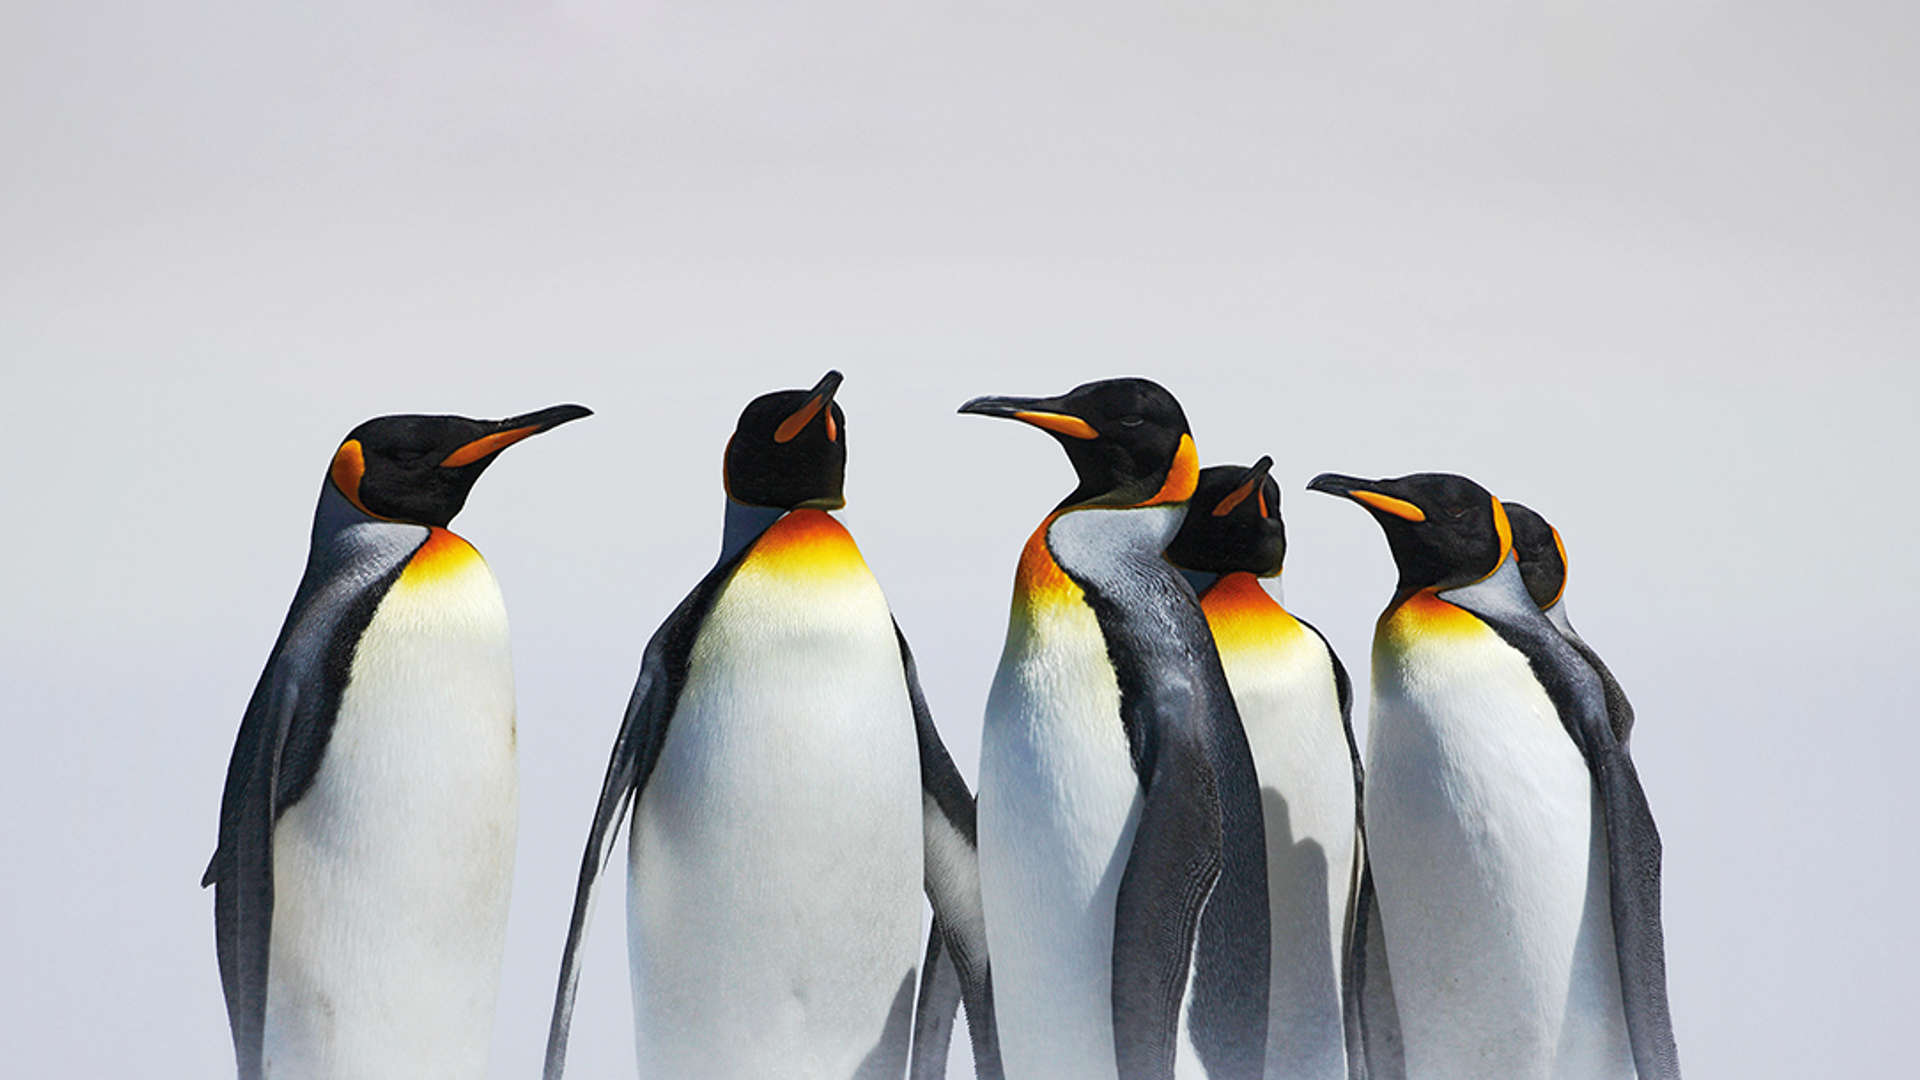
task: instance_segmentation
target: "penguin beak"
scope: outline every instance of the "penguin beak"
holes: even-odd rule
[[[1309,490],[1348,498],[1378,512],[1413,523],[1426,521],[1426,514],[1420,507],[1385,490],[1391,484],[1386,481],[1370,481],[1340,474],[1322,473],[1307,484]]]
[[[478,462],[524,439],[544,432],[565,423],[591,415],[591,410],[577,404],[565,404],[488,423],[489,433],[466,443],[453,450],[439,465],[444,468],[458,468]]]
[[[1216,504],[1210,514],[1215,517],[1223,517],[1229,514],[1251,495],[1258,491],[1269,474],[1273,461],[1271,456],[1263,456],[1243,473],[1233,490]],[[1259,500],[1262,518],[1267,515],[1263,497]]]
[[[1097,439],[1100,435],[1087,421],[1064,410],[1059,398],[1039,398],[982,396],[971,399],[960,407],[959,413],[1014,419],[1062,436],[1085,440]]]
[[[805,403],[778,426],[774,435],[775,441],[779,443],[789,442],[808,426],[815,416],[824,412],[826,416],[826,433],[829,441],[836,441],[838,433],[831,408],[834,396],[843,381],[843,375],[836,370],[829,370],[811,391]]]

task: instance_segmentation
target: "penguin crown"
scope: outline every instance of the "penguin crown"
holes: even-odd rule
[[[1051,433],[1065,450],[1078,476],[1079,486],[1060,505],[1062,509],[1081,506],[1125,507],[1183,502],[1191,495],[1198,472],[1197,458],[1184,412],[1172,394],[1155,382],[1137,377],[1089,382],[1055,397],[977,397],[962,405],[959,412],[1019,420]]]
[[[1330,473],[1315,477],[1308,489],[1345,497],[1366,508],[1382,526],[1398,569],[1400,591],[1464,586],[1492,575],[1512,551],[1511,527],[1504,506],[1484,488],[1466,477],[1443,473],[1420,473],[1393,479],[1370,480]]]
[[[1534,603],[1544,611],[1559,602],[1564,592],[1567,575],[1567,564],[1564,546],[1556,529],[1539,514],[1523,504],[1508,501],[1503,503],[1511,525],[1515,557],[1523,580]]]
[[[744,504],[786,510],[804,507],[836,509],[844,505],[844,480],[846,461],[846,419],[834,397],[844,377],[832,369],[811,389],[778,391],[758,396],[743,409],[724,455],[724,482],[730,499]]]
[[[524,439],[592,413],[583,406],[566,404],[499,420],[479,420],[453,415],[390,415],[367,420],[353,429],[336,451],[329,469],[329,483],[361,512],[376,518],[444,527],[461,511],[474,483],[502,450]]]
[[[1212,466],[1201,471],[1181,529],[1167,549],[1168,560],[1187,570],[1220,574],[1247,572],[1266,577],[1280,573],[1286,549],[1285,529],[1279,512],[1281,491],[1269,474],[1273,461],[1265,455],[1252,466]]]

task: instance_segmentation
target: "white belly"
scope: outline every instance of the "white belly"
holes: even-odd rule
[[[320,769],[309,792],[280,818],[274,836],[275,892],[265,1031],[267,1073],[275,1078],[474,1078],[484,1076],[504,941],[517,823],[514,700],[505,609],[493,578],[475,554],[455,571],[416,585],[403,576],[384,599],[361,639]]]
[[[1090,609],[1072,602],[1055,606],[1030,623],[1016,617],[990,693],[982,739],[978,829],[982,890],[1003,1059],[1009,1077],[1111,1078],[1116,1069],[1111,1011],[1111,964],[1116,897],[1139,817],[1141,795],[1119,713],[1119,692],[1099,630]]]
[[[1394,649],[1376,641],[1366,803],[1370,850],[1410,1075],[1437,1080],[1630,1077],[1607,903],[1604,848],[1596,850],[1594,798],[1585,764],[1523,656],[1477,622],[1468,630],[1456,618],[1451,629]]]
[[[1328,654],[1318,638],[1302,627],[1292,638],[1260,652],[1222,650],[1222,658],[1252,750],[1264,808],[1272,933],[1271,986],[1267,1076],[1276,1080],[1345,1079],[1346,1069],[1341,983],[1345,922],[1352,889],[1356,809],[1351,760]]]
[[[689,674],[661,754],[634,814],[629,864],[629,943],[640,1075],[652,1077],[847,1077],[887,1052],[909,1017],[920,937],[923,833],[917,745],[899,650],[883,596],[868,573],[757,575],[749,560],[718,598],[692,651]]]

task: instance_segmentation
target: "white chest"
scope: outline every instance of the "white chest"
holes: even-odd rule
[[[1417,632],[1383,633],[1376,641],[1366,804],[1370,848],[1410,1072],[1441,1078],[1499,1075],[1511,1077],[1620,1076],[1613,1058],[1570,1062],[1562,1053],[1570,1025],[1605,1026],[1618,1023],[1617,974],[1611,1016],[1569,1016],[1569,999],[1598,998],[1589,983],[1606,978],[1612,945],[1594,936],[1607,926],[1603,860],[1594,860],[1595,822],[1591,784],[1585,764],[1523,656],[1475,619],[1439,613]]]
[[[1221,656],[1248,737],[1260,783],[1266,836],[1272,942],[1268,1074],[1280,1077],[1345,1077],[1346,1063],[1341,992],[1345,922],[1354,882],[1356,804],[1351,762],[1330,658],[1317,636],[1301,627],[1292,634],[1269,638],[1262,649],[1222,649]]]
[[[513,687],[505,612],[497,586],[482,561],[455,537],[427,573],[410,567],[384,598],[360,639],[322,763],[306,796],[282,815],[275,832],[275,901],[266,1036],[270,1071],[293,1076],[382,1077],[471,1077],[484,1073],[503,943],[517,820]]]
[[[1138,818],[1141,796],[1120,714],[1120,692],[1093,612],[1077,602],[1055,604],[1024,621],[1017,615],[989,696],[982,742],[979,824],[981,877],[1002,1045],[1009,1075],[1112,1077],[1114,1063],[1110,986],[1115,901]]]
[[[920,932],[923,839],[917,744],[898,643],[881,590],[864,568],[829,560],[795,566],[755,555],[743,564],[716,600],[695,642],[688,675],[657,764],[635,810],[629,866],[629,941],[639,1055],[648,1076],[848,1075],[878,1047],[897,1002],[910,1002]]]

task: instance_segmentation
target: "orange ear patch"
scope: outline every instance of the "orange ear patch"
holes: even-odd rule
[[[1494,521],[1500,547],[1500,555],[1495,568],[1504,563],[1512,551],[1512,532],[1509,518],[1500,500],[1496,496],[1492,501]]]
[[[1097,431],[1083,419],[1065,414],[1036,411],[1020,411],[1013,414],[1014,418],[1052,432],[1084,440],[1091,440],[1099,437]]]
[[[783,421],[775,430],[774,438],[777,443],[786,443],[797,437],[821,410],[826,400],[824,395],[814,395],[800,408]],[[832,421],[829,413],[829,438],[832,439]]]
[[[540,430],[539,426],[533,425],[496,433],[474,440],[455,450],[440,462],[440,467],[452,468],[468,465],[534,434]]]
[[[1560,602],[1566,589],[1569,563],[1565,546],[1561,535],[1556,528],[1549,526],[1557,550],[1562,564],[1562,576],[1559,590],[1545,607],[1551,607]]]
[[[1173,462],[1170,467],[1165,482],[1156,494],[1140,505],[1149,506],[1183,502],[1191,498],[1197,486],[1199,467],[1197,450],[1190,434],[1183,434]]]
[[[1413,503],[1377,492],[1362,490],[1354,490],[1350,494],[1353,499],[1382,512],[1415,523],[1423,522],[1427,519],[1424,511]]]
[[[371,517],[379,517],[366,508],[360,499],[359,488],[365,472],[365,464],[363,448],[358,440],[348,440],[339,447],[330,466],[329,477],[336,489],[357,509]]]

